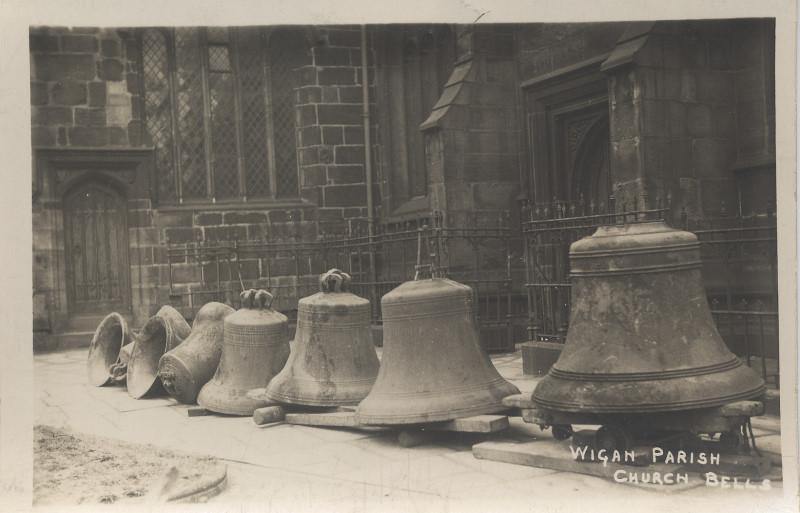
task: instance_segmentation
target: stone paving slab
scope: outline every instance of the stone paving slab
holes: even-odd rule
[[[251,418],[214,415],[187,417],[187,407],[169,398],[134,400],[119,386],[96,388],[85,384],[85,349],[34,356],[37,423],[68,427],[83,432],[220,458],[229,463],[229,488],[210,503],[237,502],[279,511],[323,510],[327,512],[363,510],[430,511],[530,511],[531,497],[551,497],[561,500],[585,498],[587,494],[609,495],[617,485],[600,478],[474,459],[470,445],[485,440],[527,441],[532,437],[550,438],[550,433],[512,417],[508,429],[497,435],[474,435],[438,433],[435,443],[408,449],[397,446],[396,432],[372,432],[290,425],[284,423],[256,426]],[[495,356],[496,368],[525,393],[531,392],[539,380],[522,375],[520,354]],[[780,448],[779,421],[765,416],[752,422],[761,448]],[[624,488],[625,498],[653,499],[653,491]],[[714,490],[703,487],[685,492],[695,497],[716,496]]]

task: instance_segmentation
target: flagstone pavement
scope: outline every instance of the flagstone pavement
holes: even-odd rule
[[[675,507],[675,501],[690,500],[695,508],[705,501],[718,507],[729,499],[739,505],[758,504],[761,511],[769,500],[780,500],[782,492],[781,482],[774,482],[770,491],[710,488],[702,484],[679,493],[621,485],[603,478],[475,459],[471,452],[471,444],[487,439],[478,435],[468,436],[440,435],[434,443],[412,448],[400,448],[391,433],[319,428],[280,424],[256,427],[251,418],[211,416],[187,417],[187,407],[165,397],[140,400],[130,398],[123,387],[93,387],[86,384],[85,373],[86,348],[34,356],[35,422],[121,440],[216,457],[228,463],[230,484],[222,494],[209,500],[209,507],[237,505],[236,511],[358,511],[537,511],[572,504],[595,507],[606,500],[624,500],[628,505],[645,500],[650,511],[659,503],[666,508]],[[780,462],[780,418],[764,416],[752,420],[759,447]],[[537,380],[523,374],[520,352],[492,357],[500,373],[524,392],[532,392]],[[552,436],[513,417],[510,430],[491,439],[525,440]]]

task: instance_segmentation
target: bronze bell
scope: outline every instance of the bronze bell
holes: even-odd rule
[[[763,381],[730,352],[715,328],[702,283],[700,246],[695,234],[670,228],[663,222],[646,222],[634,224],[599,227],[593,235],[573,243],[570,249],[572,310],[566,341],[560,357],[533,392],[532,399],[542,408],[567,412],[616,413],[664,412],[719,406],[730,402],[758,397],[765,389]]]
[[[441,277],[411,281],[402,284],[382,297],[384,339],[382,360],[376,381],[368,396],[358,405],[356,415],[359,422],[365,424],[410,424],[443,421],[474,415],[496,412],[505,409],[501,401],[506,396],[520,393],[517,388],[502,378],[481,346],[473,311],[473,291],[469,286]]]
[[[223,319],[235,311],[231,306],[216,302],[210,302],[203,306],[198,312],[193,322],[190,334],[181,344],[164,354],[159,360],[158,375],[164,387],[169,394],[182,403],[191,404],[195,403],[199,390],[213,375],[219,362],[223,343]]]
[[[139,399],[150,393],[155,393],[160,387],[160,381],[158,377],[158,364],[162,355],[176,347],[189,335],[191,328],[181,314],[173,307],[166,305],[161,307],[155,315],[149,319],[135,339],[127,369],[127,391],[134,399]]]
[[[250,289],[241,293],[242,308],[224,319],[224,342],[218,367],[213,377],[201,390],[197,399],[200,406],[214,412],[235,415],[252,415],[254,410],[267,405],[268,401],[249,396],[248,392],[254,389],[266,387],[269,382],[285,365],[290,351],[288,337],[288,320],[286,316],[270,308],[274,296],[265,290]]]
[[[369,301],[346,291],[351,278],[348,274],[335,268],[319,276],[321,291],[311,296],[300,299],[298,306],[297,330],[289,359],[283,369],[270,383],[266,392],[268,399],[284,403],[313,406],[354,405],[366,397],[373,385],[380,365],[371,336]]]
[[[115,382],[125,381],[126,375],[126,368],[132,346],[132,334],[124,318],[118,312],[112,312],[102,319],[95,331],[90,344],[87,362],[87,371],[89,384],[96,386],[102,386]]]

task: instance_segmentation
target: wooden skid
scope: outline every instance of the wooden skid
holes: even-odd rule
[[[284,421],[288,424],[324,427],[361,427],[356,418],[355,412],[349,411],[334,411],[336,412],[314,413],[287,413]]]
[[[447,422],[426,424],[422,428],[425,430],[475,433],[492,433],[504,430],[509,427],[509,421],[508,416],[502,415],[476,415],[478,416],[466,417],[452,420]]]
[[[402,426],[403,429],[410,430],[443,431],[477,433],[491,433],[501,431],[509,427],[508,417],[501,415],[478,415],[470,417],[466,417],[444,422],[433,423],[410,426]],[[306,413],[286,413],[285,422],[289,424],[324,427],[337,427],[368,428],[373,429],[380,426],[370,426],[359,424],[355,412],[351,410],[342,411]]]
[[[543,440],[530,442],[483,442],[473,446],[473,454],[475,458],[582,474],[608,479],[614,484],[614,474],[621,470],[626,473],[635,473],[648,472],[652,474],[658,472],[661,477],[668,473],[680,473],[685,472],[680,465],[655,464],[646,468],[625,466],[618,463],[607,462],[607,464],[576,461],[572,456],[566,444],[552,440]],[[687,483],[681,483],[658,485],[624,482],[624,484],[663,491],[680,491],[696,487],[704,484],[702,478],[690,475]]]

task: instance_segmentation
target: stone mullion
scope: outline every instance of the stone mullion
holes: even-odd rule
[[[209,67],[208,58],[208,49],[206,33],[203,27],[198,34],[199,42],[201,73],[201,80],[203,96],[204,149],[206,165],[206,182],[207,196],[211,198],[212,204],[216,202],[214,187],[214,160],[212,142],[212,134],[210,102],[210,88],[208,78]]]
[[[168,86],[170,106],[170,132],[171,136],[174,171],[174,176],[176,191],[176,195],[179,203],[183,203],[182,178],[182,171],[180,155],[180,137],[177,111],[179,107],[176,91],[177,91],[177,62],[175,46],[175,31],[172,29],[165,34],[168,66]]]
[[[244,158],[244,150],[242,138],[243,124],[243,119],[241,103],[241,76],[239,62],[240,46],[239,44],[238,31],[229,29],[229,34],[230,42],[228,46],[234,82],[234,107],[235,129],[235,137],[237,152],[237,160],[239,189],[239,195],[245,202],[247,199],[246,182]],[[230,56],[231,51],[234,55]]]

